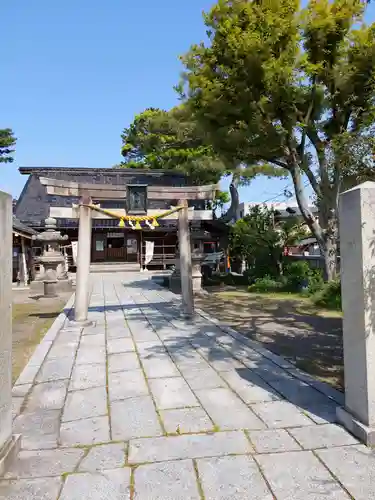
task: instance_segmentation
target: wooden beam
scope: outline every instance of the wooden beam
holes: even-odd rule
[[[81,197],[83,194],[91,196],[94,200],[117,199],[126,199],[127,195],[126,185],[122,186],[116,185],[79,183],[46,178],[41,177],[40,181],[42,185],[46,186],[47,194],[61,196],[68,196]],[[211,200],[215,198],[216,191],[220,188],[214,183],[213,185],[199,186],[174,187],[166,186],[147,186],[147,193],[148,199],[155,200]]]
[[[15,236],[19,236],[29,240],[32,240],[32,235],[29,235],[19,230],[15,229],[13,229],[13,235]]]

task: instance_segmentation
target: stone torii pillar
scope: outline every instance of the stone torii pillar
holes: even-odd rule
[[[370,446],[375,444],[375,182],[366,182],[340,195],[340,236],[341,276],[343,319],[343,334],[345,385],[345,408],[337,408],[337,418],[348,430]]]
[[[89,295],[89,280],[91,257],[92,222],[91,213],[92,209],[84,205],[89,205],[91,202],[91,197],[87,195],[82,196],[79,208],[79,225],[78,242],[77,261],[76,284],[75,307],[75,313],[74,322],[86,326],[92,323],[88,319]]]
[[[194,313],[194,299],[193,295],[192,272],[191,246],[188,213],[188,205],[187,200],[180,200],[178,204],[184,207],[179,211],[178,220],[179,251],[180,257],[181,290],[183,313],[186,317],[191,317]]]

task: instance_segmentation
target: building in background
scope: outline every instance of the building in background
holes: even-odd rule
[[[12,281],[26,286],[33,278],[32,239],[33,235],[37,235],[37,231],[18,220],[14,215],[13,217],[13,260],[12,264],[13,268],[13,274]]]
[[[263,205],[270,209],[274,209],[276,213],[275,215],[278,220],[286,219],[292,217],[302,217],[300,211],[296,202],[242,202],[239,206],[237,212],[237,218],[240,219],[244,217],[249,214],[252,207],[259,205]],[[309,208],[316,217],[318,214],[318,208],[314,205],[309,205]]]
[[[78,240],[78,221],[74,207],[79,202],[78,198],[47,195],[46,188],[40,182],[40,177],[89,184],[104,184],[122,186],[127,194],[125,198],[110,200],[92,200],[104,209],[113,211],[120,215],[158,215],[179,204],[177,200],[152,200],[147,197],[147,186],[164,186],[183,187],[189,185],[189,179],[182,174],[169,171],[129,169],[94,169],[88,168],[24,167],[19,169],[21,174],[29,177],[15,207],[15,214],[20,221],[36,230],[41,229],[46,218],[51,217],[56,218],[58,229],[69,237],[71,243]],[[146,241],[154,242],[153,260],[147,265],[165,268],[174,263],[177,241],[177,213],[159,220],[160,226],[154,229],[144,227],[141,232],[130,227],[120,228],[118,220],[98,212],[93,212],[91,262],[117,262],[144,265]],[[207,209],[204,201],[189,202],[189,217],[192,230],[204,231],[207,236],[207,244],[202,240],[203,251],[219,239],[219,231],[213,219],[213,211]]]

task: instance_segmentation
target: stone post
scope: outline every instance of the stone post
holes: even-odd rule
[[[192,263],[192,281],[193,293],[200,293],[202,290],[202,274],[201,269],[204,258],[203,247],[203,242],[205,238],[204,232],[200,230],[192,231],[191,233]]]
[[[375,445],[375,182],[366,182],[340,195],[340,241],[343,320],[344,365],[345,379],[345,408],[337,408],[337,419],[352,433],[369,445]]]
[[[4,473],[9,462],[18,451],[20,444],[20,438],[12,436],[12,197],[9,195],[0,191],[0,239],[1,243],[0,248],[0,315],[1,319],[0,324],[0,476]]]
[[[92,223],[91,214],[91,208],[80,204],[79,211],[79,226],[78,243],[77,260],[76,283],[75,308],[75,322],[86,325],[91,323],[88,319],[89,293],[89,280],[91,256]],[[80,202],[87,205],[92,201],[84,197]]]
[[[188,205],[186,200],[182,200],[178,203],[185,207],[178,212],[178,229],[180,261],[181,287],[183,314],[187,317],[192,317],[194,312],[193,286],[192,285],[192,271],[191,248],[188,213]]]
[[[193,293],[200,293],[202,290],[202,276],[201,269],[203,258],[202,252],[198,249],[194,249],[192,252],[192,283]]]

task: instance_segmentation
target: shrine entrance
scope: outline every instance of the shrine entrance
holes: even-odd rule
[[[140,234],[135,231],[125,231],[120,228],[109,231],[94,231],[92,238],[92,253],[91,262],[115,262],[136,263],[140,263]]]
[[[182,315],[191,318],[194,313],[193,280],[192,276],[193,272],[190,237],[188,200],[214,200],[218,189],[218,185],[174,187],[135,186],[131,185],[126,186],[76,183],[45,178],[40,178],[40,183],[45,186],[48,195],[74,197],[79,198],[79,204],[75,206],[79,220],[76,285],[74,316],[76,323],[83,325],[92,324],[88,319],[90,258],[92,254],[92,212],[98,212],[109,217],[120,220],[116,232],[124,232],[124,237],[142,228],[152,230],[160,226],[157,220],[177,213],[178,218],[179,266],[178,273],[180,284],[182,304]],[[127,213],[117,213],[104,209],[98,204],[94,204],[92,200],[109,200],[124,199],[127,197],[130,201],[128,205]],[[154,200],[176,200],[178,205],[164,212],[149,214],[148,210],[147,199]],[[137,239],[126,237],[126,244],[125,248],[126,256],[136,255],[134,250],[139,247]],[[104,239],[98,241],[97,251],[106,252]],[[112,246],[107,250],[114,251]],[[133,193],[138,194],[132,198]],[[117,238],[112,237],[112,241]]]

